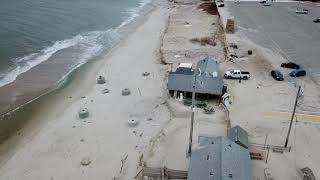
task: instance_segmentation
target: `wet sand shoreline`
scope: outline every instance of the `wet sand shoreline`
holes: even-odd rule
[[[3,157],[4,161],[0,165],[1,178],[28,179],[46,179],[50,178],[59,179],[89,179],[111,179],[118,176],[121,159],[126,154],[128,154],[125,180],[133,176],[136,171],[137,162],[141,153],[146,147],[150,140],[161,128],[168,119],[168,113],[162,99],[165,85],[164,81],[164,70],[159,61],[158,55],[161,35],[167,21],[168,9],[159,5],[151,13],[144,17],[140,26],[120,45],[105,56],[102,61],[97,61],[85,74],[81,73],[82,79],[76,78],[62,93],[52,97],[53,102],[48,102],[47,106],[32,115],[32,122],[22,129],[29,132],[21,132],[19,146]],[[143,131],[141,138],[137,137],[127,125],[127,118],[133,116],[142,119],[137,131]],[[84,120],[79,119],[77,115],[79,108],[84,106],[90,110],[90,116]],[[84,155],[88,155],[92,160],[90,167],[83,169],[79,164]],[[107,78],[107,83],[103,85],[96,85],[96,79],[99,74]],[[121,90],[126,87],[131,89],[131,96],[121,96]],[[29,127],[36,121],[44,122],[42,127]],[[151,72],[150,76],[144,78],[141,74],[146,71]],[[111,92],[105,95],[100,92],[107,87]],[[152,121],[144,122],[152,116]],[[14,141],[14,137],[9,140]],[[85,141],[80,141],[81,137]],[[13,164],[16,168],[11,168]]]
[[[48,124],[55,123],[53,119],[61,115],[60,113],[69,106],[83,97],[96,83],[95,77],[98,75],[99,70],[104,63],[105,65],[105,59],[111,56],[113,52],[122,47],[130,33],[134,32],[146,19],[155,8],[155,7],[152,3],[145,8],[143,14],[148,16],[137,17],[136,20],[123,29],[121,33],[126,33],[122,41],[108,51],[102,54],[94,60],[89,62],[74,70],[65,80],[62,85],[60,84],[50,87],[51,89],[47,92],[43,91],[44,95],[29,103],[18,108],[18,109],[3,116],[0,122],[1,127],[0,130],[0,167],[10,160],[13,155],[22,147],[29,144],[32,139],[37,136],[38,133],[46,128]],[[79,84],[81,84],[81,89],[79,89]]]
[[[110,48],[102,53],[98,56],[93,58],[84,64],[70,71],[69,66],[75,65],[76,62],[72,62],[68,61],[68,57],[73,57],[77,50],[68,48],[57,52],[50,57],[48,61],[43,62],[37,66],[17,77],[17,80],[0,88],[0,145],[17,131],[27,124],[31,117],[29,116],[35,112],[41,111],[48,101],[52,101],[56,95],[66,91],[74,91],[77,82],[80,83],[82,77],[95,69],[97,70],[104,58],[121,45],[126,38],[131,33],[145,20],[144,16],[150,13],[154,8],[153,4],[151,3],[145,6],[141,13],[141,16],[135,18],[135,20],[119,29],[118,33],[122,34],[121,39]],[[65,97],[73,101],[74,97]],[[95,82],[90,82],[91,87]],[[67,54],[62,52],[64,51],[69,53]],[[64,90],[67,89],[71,89],[74,88],[73,90]]]

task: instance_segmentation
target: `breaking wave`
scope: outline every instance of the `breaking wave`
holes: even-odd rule
[[[73,47],[78,50],[76,55],[77,63],[70,67],[70,71],[71,71],[78,67],[87,62],[91,59],[100,54],[105,50],[110,48],[119,41],[121,36],[118,32],[119,29],[127,25],[133,21],[140,13],[144,6],[152,0],[144,0],[139,2],[139,6],[134,8],[130,8],[125,11],[125,13],[129,14],[128,18],[121,23],[117,28],[112,29],[108,29],[104,31],[93,31],[79,34],[69,39],[62,40],[60,41],[56,41],[53,45],[43,49],[39,53],[34,53],[12,60],[15,66],[7,71],[0,74],[0,87],[15,81],[20,74],[24,73],[43,62],[47,61],[51,56],[59,51],[64,49]]]

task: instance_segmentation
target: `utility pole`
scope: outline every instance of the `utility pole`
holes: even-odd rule
[[[289,128],[287,135],[286,140],[284,147],[285,148],[287,148],[288,143],[291,130],[293,121],[294,118],[297,105],[299,96],[300,94],[301,86],[299,86],[295,102],[294,108],[292,114],[290,123]]]
[[[193,85],[192,100],[192,108],[191,106],[192,112],[191,116],[190,129],[189,140],[188,155],[191,156],[192,147],[193,131],[194,118],[195,108],[194,109],[195,105],[195,94],[196,82],[196,78],[197,74],[195,74],[194,84]]]

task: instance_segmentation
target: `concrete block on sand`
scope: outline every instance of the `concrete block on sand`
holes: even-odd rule
[[[78,114],[80,119],[83,119],[88,117],[89,116],[89,112],[88,109],[84,108],[83,108],[79,110]]]
[[[122,95],[125,96],[127,96],[131,94],[131,90],[130,92],[129,88],[124,88],[122,91]]]
[[[133,127],[137,125],[138,123],[139,122],[135,119],[129,119],[128,121],[128,125],[131,127]]]
[[[97,84],[102,84],[106,83],[106,81],[104,77],[103,76],[99,76],[97,80]]]

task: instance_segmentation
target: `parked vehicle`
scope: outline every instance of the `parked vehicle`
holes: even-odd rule
[[[306,71],[303,69],[297,69],[299,70],[295,70],[289,73],[289,76],[293,77],[297,77],[304,76],[306,75]]]
[[[263,1],[259,1],[259,3],[263,4],[267,2],[264,0]]]
[[[300,69],[300,66],[295,63],[291,62],[287,62],[289,63],[283,63],[282,62],[281,67],[285,68],[296,69]]]
[[[217,0],[217,2],[224,2],[224,0]]]
[[[320,23],[320,18],[316,18],[318,19],[313,20],[314,23]]]
[[[308,14],[308,9],[297,9],[296,12],[298,14]]]
[[[281,72],[277,70],[272,70],[271,73],[271,75],[275,80],[282,81],[284,80],[283,76]]]
[[[224,4],[219,4],[218,7],[224,7]]]
[[[242,79],[246,80],[250,78],[250,73],[246,71],[236,70],[232,70],[230,71],[226,71],[224,75],[225,78],[228,79]]]

